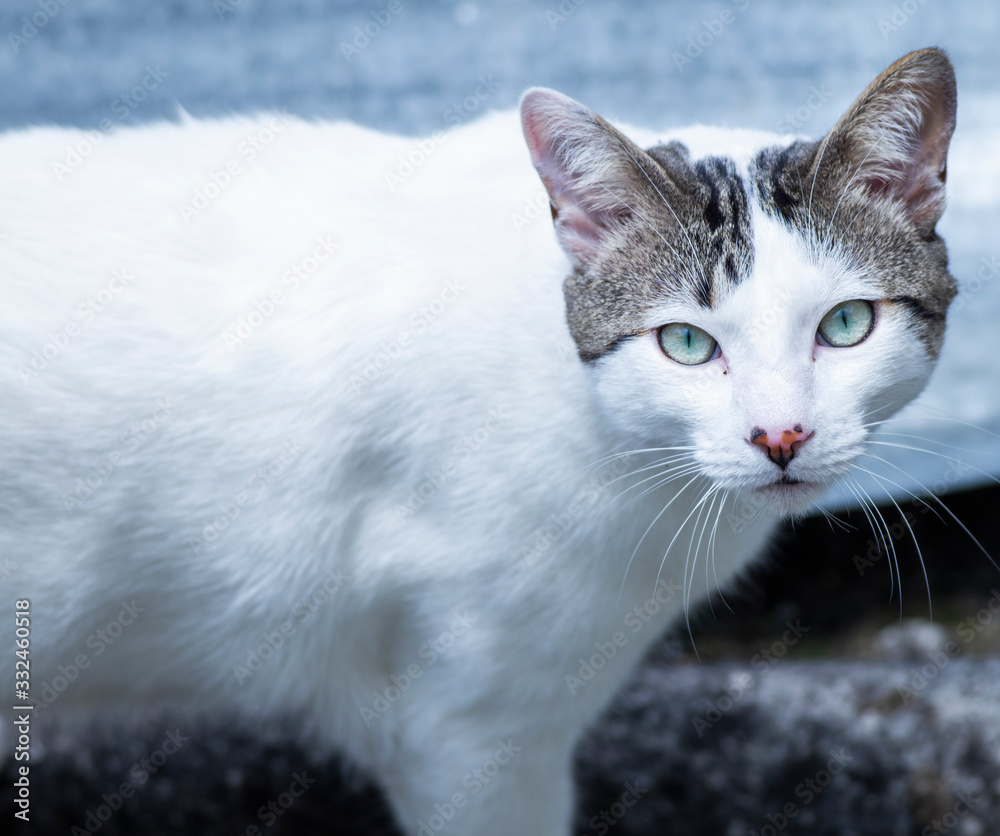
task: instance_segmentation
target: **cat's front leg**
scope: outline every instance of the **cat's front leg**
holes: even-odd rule
[[[405,733],[383,777],[399,824],[406,836],[431,836],[440,832],[452,836],[562,836],[569,835],[573,805],[571,765],[575,736],[564,729],[524,729],[509,735],[496,731],[485,735],[483,727],[472,722],[458,734],[453,720],[436,725],[437,733],[426,727]]]

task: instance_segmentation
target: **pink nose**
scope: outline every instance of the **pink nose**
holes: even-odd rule
[[[814,432],[806,432],[801,424],[797,424],[791,429],[775,433],[756,427],[751,431],[750,441],[753,445],[758,445],[768,458],[782,469],[786,468],[802,445],[812,437]]]

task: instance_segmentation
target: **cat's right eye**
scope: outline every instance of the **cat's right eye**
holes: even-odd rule
[[[852,300],[843,303],[829,311],[820,323],[817,334],[826,345],[837,348],[850,347],[858,344],[866,339],[873,329],[875,316],[872,304],[864,300]]]
[[[675,361],[684,365],[701,365],[713,359],[720,353],[717,341],[702,329],[687,323],[671,323],[661,327],[658,332],[659,345],[666,356]]]

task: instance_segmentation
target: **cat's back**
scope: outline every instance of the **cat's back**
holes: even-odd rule
[[[8,185],[0,196],[0,425],[4,539],[27,555],[48,547],[21,539],[30,526],[64,552],[72,542],[106,543],[106,521],[142,504],[141,517],[185,519],[189,529],[290,443],[314,447],[308,462],[319,471],[376,444],[416,444],[449,450],[455,425],[476,424],[504,394],[497,382],[531,398],[550,384],[537,370],[541,353],[557,366],[571,363],[558,280],[567,266],[554,242],[514,114],[502,114],[422,139],[390,136],[343,123],[317,123],[267,113],[259,117],[153,124],[108,133],[39,127],[0,135],[0,175]],[[425,427],[419,440],[401,438],[397,409],[405,402],[408,426]],[[93,533],[79,532],[85,520],[93,520]]]
[[[375,542],[379,560],[354,558],[387,514],[399,529],[398,509],[425,474],[451,460],[462,437],[511,414],[560,427],[575,420],[580,373],[565,322],[560,283],[569,266],[551,236],[547,204],[510,112],[425,138],[392,137],[346,124],[316,124],[279,116],[156,124],[117,131],[100,139],[85,131],[39,128],[0,135],[0,176],[10,184],[0,198],[0,549],[19,578],[17,589],[63,625],[49,635],[85,635],[127,598],[153,602],[134,633],[138,654],[201,646],[196,635],[169,629],[200,600],[228,602],[217,620],[218,646],[242,646],[245,638],[220,638],[249,628],[259,611],[289,612],[334,565],[348,573],[352,589],[323,618],[350,612],[350,594],[362,600],[395,546]],[[549,431],[503,418],[494,443],[474,458],[484,474],[504,474],[514,459],[544,464],[561,454]],[[525,478],[473,480],[499,509]],[[539,447],[539,455],[514,455],[498,437],[509,430],[521,448]],[[230,669],[213,660],[202,667],[218,678]],[[457,551],[464,533],[449,531]]]

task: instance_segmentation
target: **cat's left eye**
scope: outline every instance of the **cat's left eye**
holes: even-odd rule
[[[701,328],[685,323],[672,323],[660,327],[658,334],[659,344],[663,352],[671,359],[684,365],[700,365],[712,360],[718,353],[718,342]]]
[[[852,300],[840,304],[828,312],[821,321],[818,330],[818,335],[824,344],[837,348],[854,346],[865,340],[871,332],[874,324],[874,308],[870,302],[862,300]]]

